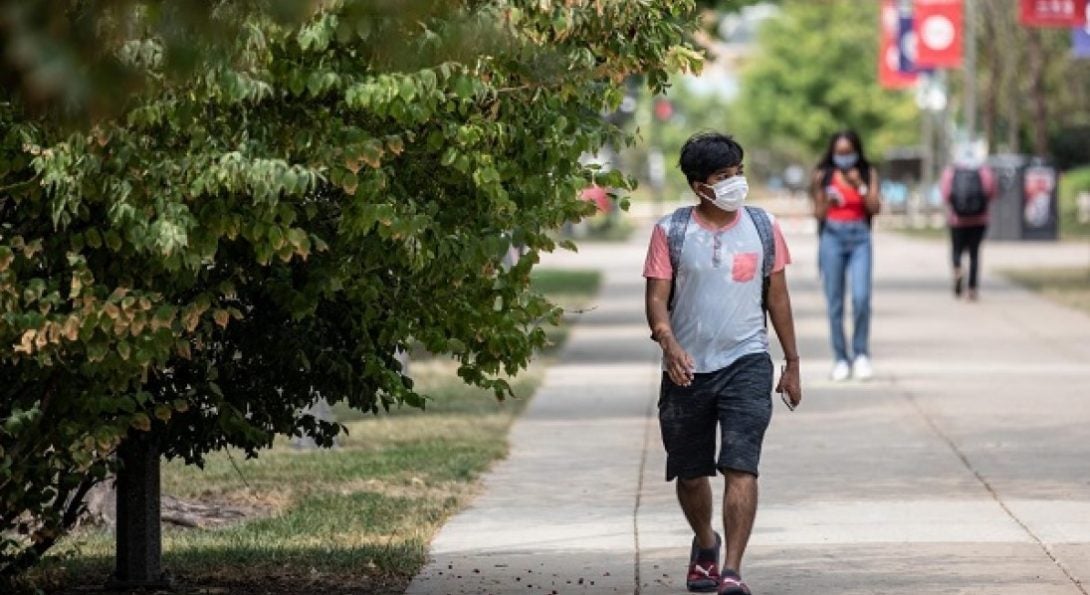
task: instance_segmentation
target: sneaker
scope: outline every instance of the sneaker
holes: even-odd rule
[[[870,380],[873,376],[873,369],[869,358],[865,355],[860,355],[855,358],[852,368],[852,373],[854,377],[860,380]]]
[[[736,572],[729,570],[725,570],[722,575],[718,595],[752,595],[751,591]]]
[[[720,577],[718,562],[722,541],[720,534],[715,533],[716,541],[714,559],[708,560],[699,559],[699,546],[696,538],[694,537],[691,550],[690,561],[686,582],[687,589],[691,592],[716,592],[720,584]]]
[[[848,380],[851,375],[851,368],[848,362],[843,360],[841,360],[836,362],[831,374],[832,381],[841,382]]]

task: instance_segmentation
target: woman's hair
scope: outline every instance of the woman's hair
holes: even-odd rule
[[[703,132],[692,135],[685,143],[680,152],[679,166],[686,177],[690,185],[695,182],[705,182],[713,173],[726,167],[733,167],[742,163],[744,155],[743,147],[730,136],[714,132]]]
[[[845,139],[849,141],[858,155],[857,167],[864,176],[868,174],[871,168],[871,164],[866,157],[862,142],[859,136],[854,130],[849,129],[845,129],[834,133],[830,138],[825,153],[817,165],[817,169],[824,171],[830,171],[836,167],[833,158],[835,151],[835,146],[840,139]]]

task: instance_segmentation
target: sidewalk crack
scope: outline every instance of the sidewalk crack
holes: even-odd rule
[[[941,429],[931,416],[926,412],[917,399],[915,394],[898,383],[897,379],[893,377],[892,381],[902,395],[932,431],[936,435],[948,446],[961,462],[966,469],[971,473],[1008,517],[1020,527],[1078,590],[1083,595],[1090,595],[1080,579],[1058,557],[1049,545],[1036,534],[1023,520],[1018,517],[988,480],[976,468],[965,453],[949,435]]]
[[[653,408],[656,401],[656,393],[652,390],[647,402],[647,406],[645,410],[645,424],[643,442],[639,467],[639,472],[633,514],[633,532],[635,553],[634,558],[634,595],[640,595],[642,590],[641,581],[641,552],[639,534],[639,516],[644,485],[644,480],[653,423]]]

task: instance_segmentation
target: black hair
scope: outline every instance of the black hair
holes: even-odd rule
[[[713,132],[703,132],[692,135],[685,143],[680,152],[679,166],[686,177],[690,185],[695,182],[706,182],[711,175],[724,168],[740,165],[743,161],[744,151],[740,144],[729,135]]]
[[[835,147],[838,141],[842,139],[848,140],[852,145],[858,155],[858,161],[856,166],[865,179],[868,179],[871,165],[866,157],[862,141],[859,136],[854,130],[849,129],[845,129],[836,132],[831,136],[824,154],[816,167],[823,172],[831,172],[836,168],[833,156],[835,152]]]

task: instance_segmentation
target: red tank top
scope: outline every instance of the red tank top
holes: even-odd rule
[[[829,183],[825,188],[826,194],[829,198],[829,206],[826,216],[826,220],[844,222],[866,221],[867,217],[864,195],[859,191],[866,189],[865,185],[857,189],[848,182],[840,171],[836,170],[832,175]],[[844,199],[838,203],[835,199],[836,194]]]

